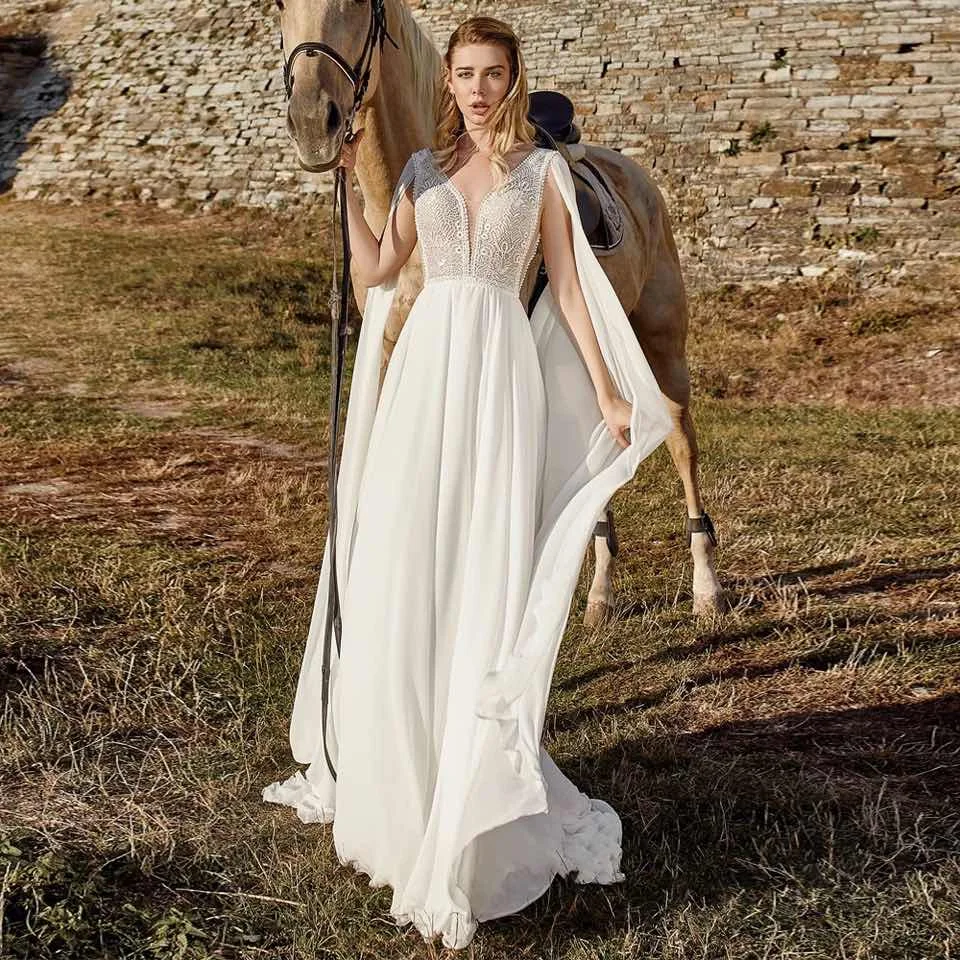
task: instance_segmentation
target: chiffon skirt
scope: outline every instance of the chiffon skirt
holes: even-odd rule
[[[264,800],[294,806],[304,821],[331,822],[338,859],[394,890],[390,911],[400,923],[413,923],[427,940],[441,934],[445,946],[459,948],[471,942],[478,922],[516,912],[543,894],[555,876],[573,872],[579,882],[613,883],[620,880],[621,823],[608,803],[587,797],[561,772],[538,743],[523,755],[520,727],[496,711],[478,710],[484,679],[509,662],[531,602],[531,589],[543,540],[545,463],[548,443],[563,440],[550,434],[542,363],[529,318],[513,292],[479,279],[461,277],[427,282],[414,304],[394,348],[372,424],[357,500],[348,578],[342,582],[342,648],[331,685],[330,737],[338,774],[334,783],[319,749],[306,771],[264,788]],[[569,577],[547,597],[557,623],[566,619],[574,586]],[[596,518],[597,504],[586,503],[579,527],[587,532]],[[538,735],[546,700],[543,689],[533,709]]]

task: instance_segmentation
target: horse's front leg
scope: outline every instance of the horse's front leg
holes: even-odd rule
[[[704,509],[699,487],[697,440],[687,401],[683,403],[669,403],[674,421],[674,428],[666,442],[683,486],[687,512],[686,529],[693,562],[693,610],[695,614],[712,614],[721,612],[727,607],[727,600],[717,575],[715,561],[716,536],[711,519]]]
[[[616,556],[619,549],[614,525],[612,509],[608,505],[605,509],[604,519],[598,522],[594,530],[594,539],[595,567],[593,579],[589,592],[583,622],[586,628],[593,629],[611,618],[613,613],[613,595],[612,584],[615,568]]]

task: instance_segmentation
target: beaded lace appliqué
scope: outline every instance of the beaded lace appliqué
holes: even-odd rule
[[[424,149],[410,156],[416,223],[426,283],[437,279],[464,276],[475,277],[518,294],[539,239],[539,225],[544,186],[554,151],[536,147],[513,167],[503,183],[486,194],[475,211],[472,238],[468,207],[463,194],[444,172],[435,167],[429,149]]]

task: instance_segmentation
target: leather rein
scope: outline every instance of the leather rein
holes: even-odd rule
[[[340,209],[340,230],[343,252],[340,279],[336,281],[336,249],[334,245],[334,275],[329,296],[331,319],[331,351],[332,365],[329,412],[330,424],[330,445],[328,462],[329,566],[330,574],[323,642],[321,707],[322,711],[322,738],[325,761],[333,780],[338,778],[328,750],[326,734],[330,687],[331,637],[334,635],[339,659],[342,628],[336,558],[338,457],[337,453],[344,360],[347,335],[347,316],[350,287],[350,248],[346,204],[347,177],[344,168],[338,165],[334,171],[333,219],[336,224],[338,204]],[[371,0],[371,16],[360,57],[352,67],[334,48],[320,41],[307,41],[297,44],[288,57],[284,55],[283,74],[286,101],[290,99],[294,83],[292,71],[296,58],[303,54],[325,56],[338,67],[354,88],[353,102],[345,122],[346,137],[351,139],[354,117],[364,98],[370,78],[374,53],[378,46],[382,54],[384,40],[389,39],[396,49],[397,45],[387,30],[385,0]],[[280,51],[285,54],[281,30]]]

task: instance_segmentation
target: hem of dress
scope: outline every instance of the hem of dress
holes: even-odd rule
[[[603,800],[588,797],[587,807],[560,823],[562,834],[560,849],[555,851],[556,861],[545,869],[543,880],[538,890],[517,903],[496,912],[474,915],[472,911],[452,909],[437,913],[410,905],[392,906],[389,912],[399,927],[413,925],[427,944],[440,937],[445,948],[462,949],[471,944],[480,923],[516,914],[542,897],[558,876],[565,877],[573,873],[575,883],[607,885],[623,881],[626,877],[619,867],[622,849],[619,818],[613,808]],[[300,770],[285,781],[276,781],[263,788],[261,794],[264,801],[293,807],[303,823],[331,823],[336,811],[326,804]],[[380,874],[358,858],[344,858],[337,852],[339,863],[367,876],[371,888],[389,886],[396,891],[396,884],[389,878]],[[590,844],[596,837],[613,839],[604,844]],[[502,821],[501,826],[527,814]],[[482,833],[470,839],[463,849],[478,838]],[[542,813],[548,812],[544,801]]]
[[[335,812],[334,807],[326,803],[300,770],[284,781],[276,781],[261,789],[262,801],[293,807],[296,811],[298,818],[305,823],[329,823],[333,821]]]

